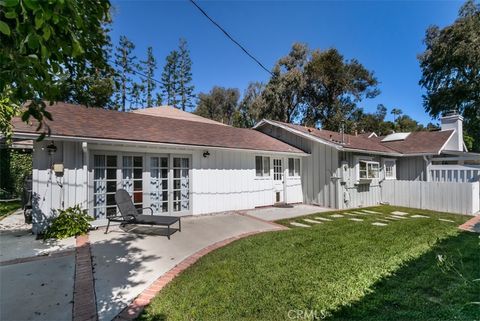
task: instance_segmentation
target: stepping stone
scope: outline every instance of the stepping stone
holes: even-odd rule
[[[452,220],[439,218],[438,220],[446,222],[450,222],[454,223],[455,221]]]
[[[401,216],[409,214],[410,213],[398,211],[394,211],[390,213],[393,215],[396,215]]]
[[[367,210],[362,210],[363,212],[371,214],[382,214],[380,213],[375,211]]]
[[[332,221],[332,220],[327,218],[321,217],[315,217],[316,220],[327,221]]]
[[[388,216],[390,217],[384,217],[387,219],[396,220],[400,220],[400,218],[398,217],[392,216]]]
[[[389,224],[378,222],[374,222],[370,224],[373,224],[371,225],[378,226],[386,226]]]
[[[335,218],[340,218],[344,217],[344,215],[338,214],[332,214],[334,215],[330,215],[330,217]]]
[[[343,213],[350,216],[358,216],[358,214],[348,213]]]
[[[355,218],[349,218],[349,220],[358,222],[363,221],[363,219]]]
[[[362,212],[356,211],[353,212],[353,213],[361,215],[369,215],[369,213]]]
[[[431,218],[429,216],[421,215],[413,215],[410,217],[415,218]]]
[[[312,226],[296,222],[290,222],[290,226],[291,225],[298,227],[310,227]]]
[[[387,223],[391,222],[391,221],[384,219],[377,219],[378,221],[387,222]]]
[[[407,217],[392,215],[391,216],[392,218],[403,219],[407,219]]]
[[[322,224],[322,222],[311,219],[303,219],[305,222],[317,224]]]

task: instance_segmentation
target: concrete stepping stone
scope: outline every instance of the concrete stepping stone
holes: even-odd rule
[[[368,210],[362,210],[363,212],[371,214],[380,214],[382,213],[374,211]]]
[[[290,222],[290,226],[291,225],[298,227],[310,227],[312,226],[296,222]]]
[[[332,214],[334,215],[330,215],[330,217],[335,218],[340,218],[344,217],[344,215],[338,214]]]
[[[391,216],[392,218],[403,219],[407,219],[407,217],[392,215]]]
[[[361,215],[369,215],[369,213],[362,212],[356,211],[353,212],[353,213]]]
[[[303,219],[305,222],[317,224],[322,224],[322,222],[311,219]]]
[[[440,221],[449,222],[455,223],[456,222],[452,220],[439,218],[438,220]]]
[[[410,213],[399,211],[394,211],[390,213],[393,215],[401,216],[406,215]]]
[[[357,218],[349,218],[349,220],[358,222],[363,221],[363,219]]]
[[[392,216],[389,216],[384,218],[392,220],[398,220],[396,221],[400,220],[400,218]]]
[[[328,221],[332,221],[332,220],[327,218],[321,217],[315,217],[315,220]]]
[[[350,216],[356,216],[354,217],[358,216],[358,214],[348,213],[343,213]]]
[[[431,218],[429,216],[421,215],[413,215],[409,217],[413,218]]]
[[[371,225],[378,226],[386,226],[389,224],[378,222],[374,222],[370,224],[373,224]]]

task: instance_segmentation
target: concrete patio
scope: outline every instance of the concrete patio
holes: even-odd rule
[[[332,211],[333,209],[311,205],[303,204],[297,204],[293,205],[289,205],[285,207],[270,207],[260,208],[244,211],[243,212],[251,216],[268,221],[273,221],[297,217],[321,212]]]
[[[90,240],[94,266],[95,288],[99,320],[110,320],[118,314],[137,296],[158,278],[189,256],[210,245],[223,240],[246,233],[263,231],[278,230],[278,226],[250,217],[231,213],[233,214],[211,215],[192,217],[187,217],[182,220],[182,232],[175,233],[170,240],[157,234],[160,229],[153,227],[136,227],[131,232],[127,232],[131,227],[121,229],[117,227],[113,228],[106,236],[103,229],[90,232]]]

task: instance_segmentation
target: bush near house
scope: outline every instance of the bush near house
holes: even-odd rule
[[[90,223],[88,223],[94,219],[88,215],[87,210],[82,210],[80,206],[76,204],[76,206],[68,208],[64,210],[59,210],[59,215],[52,219],[51,223],[47,229],[44,236],[46,239],[51,238],[61,239],[73,236],[81,235],[87,233],[90,227]]]
[[[13,201],[11,202],[0,202],[0,219],[12,213],[21,207],[21,203],[18,201]]]
[[[23,152],[18,150],[14,150],[3,148],[0,151],[0,173],[2,178],[0,181],[0,188],[5,192],[0,197],[9,198],[18,197],[22,195],[23,187],[23,183],[26,176],[32,173],[32,157],[31,153]]]

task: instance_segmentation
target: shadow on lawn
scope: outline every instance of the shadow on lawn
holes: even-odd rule
[[[426,320],[430,321],[465,320],[473,321],[480,320],[480,257],[479,238],[478,234],[465,232],[442,241],[437,244],[426,254],[408,263],[393,275],[379,281],[365,297],[349,306],[345,306],[334,312],[332,317],[324,319],[330,321],[348,320],[377,321]]]

